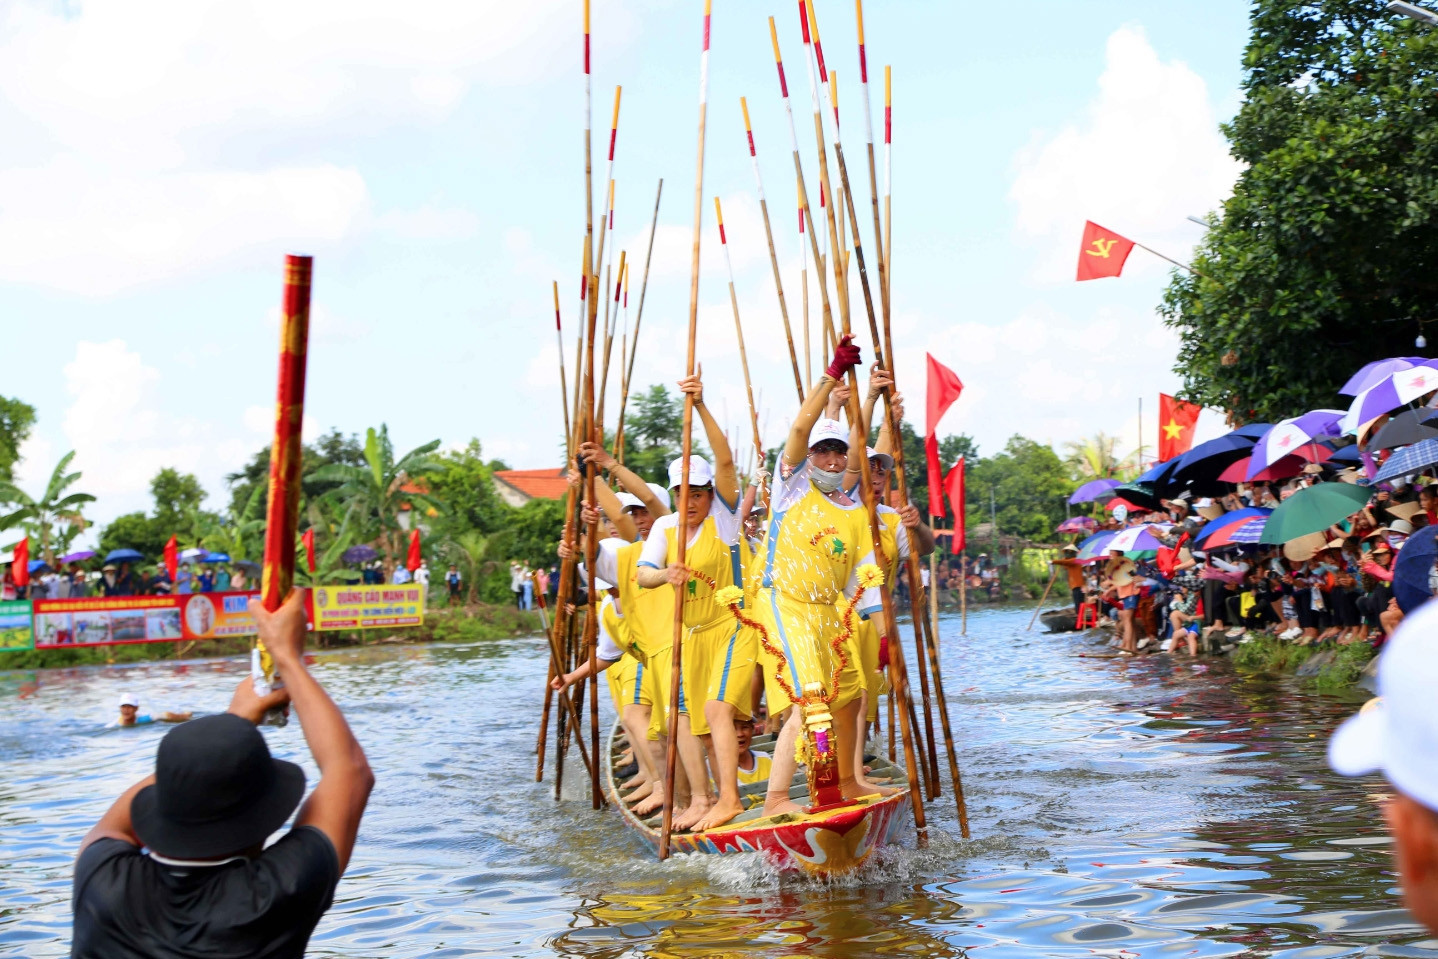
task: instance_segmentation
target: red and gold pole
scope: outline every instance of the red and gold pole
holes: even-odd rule
[[[303,419],[312,272],[312,256],[287,255],[285,264],[275,429],[270,461],[267,519],[261,585],[261,600],[266,610],[273,612],[283,604],[293,587],[302,462],[302,423]],[[261,640],[257,639],[251,663],[257,691],[277,684],[273,660]]]

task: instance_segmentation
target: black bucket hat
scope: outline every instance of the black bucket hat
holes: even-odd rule
[[[156,782],[137,792],[131,803],[131,819],[136,834],[149,849],[163,856],[179,859],[208,859],[236,853],[264,841],[288,819],[305,792],[304,771],[296,764],[272,758],[264,738],[251,722],[229,713],[191,720],[174,728],[162,739],[156,755]]]

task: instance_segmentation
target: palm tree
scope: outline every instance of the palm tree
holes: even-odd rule
[[[82,476],[82,472],[65,473],[76,453],[70,450],[57,464],[43,494],[36,500],[10,482],[0,482],[0,502],[19,506],[14,511],[0,517],[0,531],[20,524],[39,538],[41,555],[47,564],[54,566],[54,542],[55,526],[60,523],[83,528],[85,522],[79,511],[83,505],[95,501],[95,497],[86,493],[68,493],[64,492]]]
[[[346,511],[342,519],[336,522],[321,500],[306,503],[303,510],[309,522],[309,527],[317,533],[315,573],[309,573],[303,543],[303,533],[296,537],[295,583],[311,587],[342,581],[347,582],[358,581],[360,574],[347,566],[343,560],[343,553],[355,543],[351,522],[352,511]]]
[[[1080,481],[1102,478],[1130,479],[1137,473],[1135,456],[1131,453],[1121,458],[1117,456],[1115,450],[1117,439],[1100,431],[1093,436],[1080,441],[1066,443],[1064,464],[1073,479]]]
[[[477,592],[480,582],[500,565],[513,543],[513,531],[508,530],[487,535],[471,528],[445,541],[443,548],[447,556],[461,568],[461,573],[468,584],[466,605],[475,605],[477,601]]]
[[[406,532],[398,519],[406,506],[422,506],[436,514],[446,511],[445,505],[425,492],[404,488],[420,475],[442,469],[443,464],[429,456],[440,446],[440,440],[435,440],[413,449],[397,460],[385,424],[378,430],[368,429],[364,451],[366,467],[335,463],[320,467],[308,475],[307,479],[316,482],[336,482],[340,484],[326,496],[349,510],[356,519],[358,531],[370,541],[376,542],[384,556],[385,577],[387,582],[394,570],[396,558],[403,553]]]

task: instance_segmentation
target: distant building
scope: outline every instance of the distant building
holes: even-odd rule
[[[493,472],[494,485],[499,497],[511,506],[520,507],[533,499],[544,499],[559,500],[564,498],[567,492],[567,482],[564,470],[552,468],[531,470],[503,470]]]

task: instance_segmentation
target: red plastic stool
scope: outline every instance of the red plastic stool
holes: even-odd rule
[[[1097,627],[1098,623],[1098,610],[1096,604],[1085,602],[1079,605],[1075,630],[1080,630],[1088,628]]]

